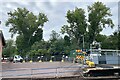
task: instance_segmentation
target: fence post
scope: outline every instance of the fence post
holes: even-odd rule
[[[32,80],[32,76],[33,72],[31,68],[30,71],[31,69],[31,80]]]
[[[58,71],[56,67],[56,79],[58,76]]]

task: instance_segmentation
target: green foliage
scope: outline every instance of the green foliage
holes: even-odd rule
[[[64,37],[64,46],[70,46],[71,44],[70,37],[66,35]]]
[[[105,43],[103,42],[105,41],[107,37],[103,35],[100,35],[100,33],[103,29],[107,27],[107,26],[113,28],[114,26],[114,25],[111,18],[110,18],[112,15],[110,11],[110,8],[109,8],[101,2],[96,2],[90,6],[88,6],[88,21],[89,25],[87,26],[85,17],[84,13],[85,14],[84,10],[80,8],[75,8],[75,10],[71,11],[69,10],[67,13],[67,21],[69,25],[63,25],[61,31],[63,34],[66,33],[69,35],[71,41],[73,46],[75,47],[73,48],[82,48],[83,42],[83,37],[84,35],[84,40],[85,48],[89,48],[88,46],[95,40],[99,42]],[[89,32],[86,31],[86,29],[88,26],[88,30]]]
[[[57,39],[53,44],[52,42],[51,49],[51,53],[56,53],[56,52],[60,53],[64,51],[64,39],[60,38],[62,39]]]
[[[96,39],[97,42],[103,42],[106,38],[107,40],[107,36],[106,35],[98,34],[95,39]]]
[[[41,13],[40,12],[38,16],[35,16],[31,11],[30,13],[27,9],[23,8],[25,9],[20,8],[16,8],[18,9],[13,12],[9,11],[11,12],[8,13],[9,17],[8,21],[6,22],[6,26],[10,26],[11,28],[10,29],[10,33],[11,31],[12,35],[16,34],[16,33],[25,35],[30,34],[30,35],[34,33],[40,26],[43,27],[45,22],[49,21],[48,20],[45,14]]]
[[[80,44],[81,35],[84,35],[86,32],[86,28],[87,26],[85,17],[84,13],[85,15],[85,11],[83,9],[79,8],[75,8],[75,10],[71,11],[69,10],[67,13],[66,18],[67,16],[67,23],[68,21],[69,25],[63,25],[61,31],[63,34],[66,33],[68,34],[71,39],[75,38],[74,39],[76,40],[78,48]]]
[[[90,22],[89,29],[89,37],[90,43],[94,42],[92,41],[96,39],[95,38],[103,29],[104,28],[108,25],[108,27],[109,25],[112,29],[114,25],[111,19],[111,18],[108,17],[112,16],[111,11],[110,13],[110,8],[109,8],[101,2],[95,2],[92,6],[88,6],[88,10],[89,14],[88,17],[89,15],[88,20],[89,24]]]
[[[51,53],[56,53],[57,52],[58,53],[63,52],[64,48],[64,40],[60,37],[60,33],[59,35],[56,31],[52,30],[52,33],[50,35],[50,43],[51,45],[49,51]]]
[[[32,45],[31,50],[32,50],[45,49],[47,49],[48,50],[50,46],[50,43],[45,41],[38,41],[40,42],[36,42]]]
[[[43,37],[43,32],[42,28],[38,28],[40,29],[36,29],[38,30],[36,31],[34,36],[31,37],[33,37],[32,39],[33,43],[34,41],[38,41],[42,39]]]
[[[22,50],[27,49],[25,48],[29,46],[24,44],[28,43],[23,39],[25,39],[23,35],[20,35],[16,37],[16,45],[18,49],[18,52],[23,53],[24,51]]]
[[[104,49],[118,49],[118,45],[117,47],[118,43],[118,33],[116,32],[114,32],[113,35],[108,36],[99,34],[100,35],[96,36],[96,40],[97,42],[101,42],[101,48]]]
[[[6,43],[6,45],[3,50],[3,55],[6,55],[4,56],[9,57],[15,54],[17,54],[17,50],[15,44],[14,46],[14,41],[10,39],[11,40],[7,40]]]
[[[116,32],[114,32],[112,36],[111,34],[109,37],[109,43],[111,43],[107,45],[109,45],[109,49],[118,49],[118,33]]]
[[[50,35],[50,42],[53,43],[60,37],[60,33],[59,35],[56,31],[52,30],[52,33]]]
[[[42,29],[46,21],[47,23],[48,19],[46,15],[42,13],[38,13],[40,14],[37,16],[33,14],[34,13],[28,11],[27,9],[23,8],[17,8],[17,10],[14,10],[12,13],[11,11],[8,13],[9,17],[6,23],[6,26],[10,27],[9,33],[10,31],[12,34],[12,38],[14,34],[19,34],[19,36],[17,38],[16,43],[19,50],[21,50],[21,49],[25,51],[23,52],[27,52],[33,44],[34,42],[39,41],[42,39],[43,31]]]
[[[32,46],[29,52],[28,51],[29,56],[33,57],[34,56],[48,55],[49,55],[48,52],[49,54],[50,43],[49,43],[45,41],[37,41],[39,42],[35,42]]]

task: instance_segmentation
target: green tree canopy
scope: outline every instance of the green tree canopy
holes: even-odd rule
[[[50,42],[53,43],[58,40],[59,36],[60,38],[60,33],[59,35],[56,31],[52,30],[52,33],[50,35]]]
[[[88,13],[89,18],[88,16],[88,22],[90,23],[89,28],[89,37],[90,43],[94,42],[92,41],[96,39],[95,38],[103,29],[104,28],[108,26],[110,26],[112,29],[114,25],[111,18],[109,17],[112,16],[111,11],[110,13],[110,8],[105,5],[101,2],[95,2],[93,5],[89,6],[88,5],[88,9],[89,15]]]
[[[49,54],[50,43],[42,40],[42,41],[35,42],[32,46],[30,51],[28,53],[31,57],[35,56],[48,55],[49,55],[48,52]]]
[[[66,47],[71,45],[70,37],[66,35],[64,37],[64,46],[66,46]]]
[[[19,34],[19,37],[18,35],[16,42],[18,48],[18,44],[20,46],[28,45],[25,47],[20,47],[25,50],[25,49],[28,50],[25,48],[30,48],[33,43],[42,39],[43,31],[42,29],[46,21],[47,23],[48,19],[46,15],[42,13],[39,13],[37,16],[33,14],[33,13],[29,11],[25,8],[16,8],[18,9],[13,11],[13,12],[11,11],[8,13],[9,17],[6,23],[6,26],[10,27],[9,33],[10,31],[12,35],[12,38],[14,34]],[[20,39],[23,41],[18,40]]]
[[[67,18],[68,25],[63,25],[61,31],[63,34],[66,33],[67,33],[72,40],[73,37],[76,41],[78,46],[80,45],[80,40],[82,40],[80,37],[86,33],[86,28],[87,26],[85,16],[85,11],[83,9],[79,8],[74,8],[76,9],[72,11],[68,10],[70,11],[67,11],[66,19]]]
[[[6,45],[4,49],[3,50],[3,55],[7,57],[14,56],[12,55],[17,54],[17,50],[15,44],[15,42],[13,40],[9,39],[10,40],[6,40]]]

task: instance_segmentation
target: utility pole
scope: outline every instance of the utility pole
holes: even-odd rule
[[[84,35],[85,34],[81,35],[83,40],[83,50],[84,48]]]
[[[120,26],[118,24],[118,43],[119,45],[120,41],[119,42],[120,39]],[[118,50],[119,48],[120,50],[120,47],[118,44]]]
[[[83,36],[83,50],[84,48],[84,34]]]
[[[118,32],[120,32],[120,26],[118,24]]]

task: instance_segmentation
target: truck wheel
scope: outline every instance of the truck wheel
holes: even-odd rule
[[[22,63],[23,61],[21,58],[20,62]]]

